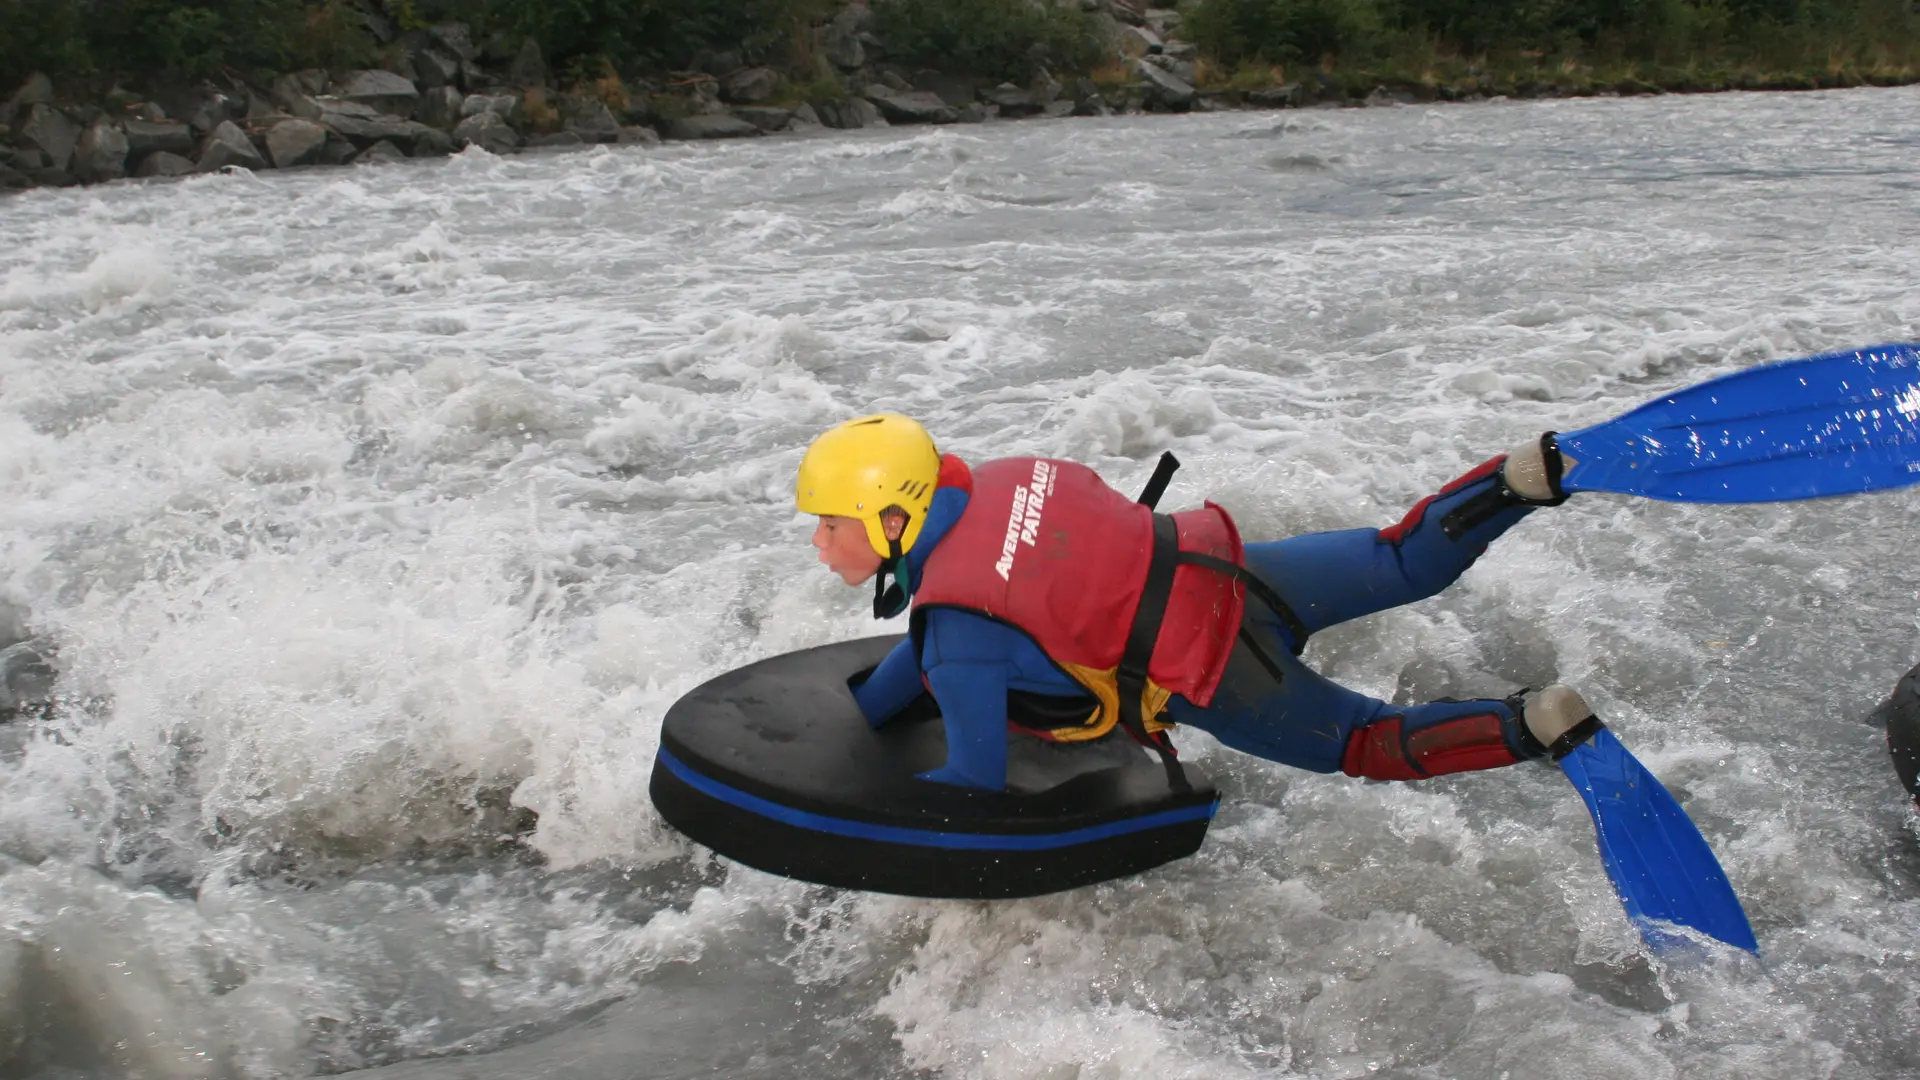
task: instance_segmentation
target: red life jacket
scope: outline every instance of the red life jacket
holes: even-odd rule
[[[963,609],[1010,624],[1031,636],[1057,664],[1102,702],[1084,727],[1054,731],[1054,738],[1079,741],[1104,735],[1120,718],[1116,680],[1147,586],[1155,547],[1156,514],[1110,487],[1087,466],[1054,459],[1014,458],[987,462],[972,471],[970,504],[926,559],[914,598],[917,631],[925,609],[940,606]],[[1140,712],[1150,731],[1169,726],[1156,720],[1170,693],[1180,693],[1200,707],[1211,702],[1240,629],[1245,587],[1231,575],[1204,566],[1167,563],[1172,572],[1163,615],[1154,636]],[[1182,553],[1196,553],[1239,567],[1244,563],[1241,541],[1227,512],[1209,503],[1205,508],[1172,515],[1159,526]]]

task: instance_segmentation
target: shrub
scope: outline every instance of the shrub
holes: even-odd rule
[[[1016,81],[1028,80],[1037,64],[1059,73],[1086,74],[1105,58],[1096,21],[1076,6],[1064,7],[1037,0],[880,0],[874,7],[877,35],[887,44],[889,56],[915,66]]]

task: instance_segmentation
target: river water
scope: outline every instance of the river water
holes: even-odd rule
[[[45,658],[54,702],[0,726],[0,1074],[33,1077],[259,1078],[379,1068],[403,1078],[906,1077],[1073,1080],[1139,1077],[1873,1078],[1920,1075],[1920,833],[1867,714],[1920,653],[1912,547],[1920,492],[1788,505],[1713,507],[1589,495],[1525,521],[1445,595],[1320,636],[1308,657],[1338,680],[1402,702],[1572,682],[1687,806],[1722,858],[1759,934],[1761,956],[1649,956],[1612,897],[1581,802],[1549,765],[1396,786],[1299,773],[1181,735],[1226,800],[1201,853],[1138,878],[1024,902],[930,902],[813,888],[726,864],[663,828],[644,795],[663,711],[682,693],[728,668],[783,651],[891,629],[814,561],[790,486],[805,441],[833,421],[881,408],[912,412],[962,456],[1039,453],[1084,460],[1130,491],[1169,447],[1186,462],[1163,505],[1223,502],[1251,539],[1390,522],[1437,485],[1541,430],[1581,428],[1676,387],[1763,361],[1920,336],[1920,88],[1056,121],[596,151],[30,193],[0,202],[0,619],[17,695]]]

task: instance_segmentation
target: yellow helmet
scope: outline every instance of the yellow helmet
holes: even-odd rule
[[[918,422],[899,414],[878,414],[847,421],[827,430],[811,443],[799,468],[796,483],[796,506],[802,513],[848,517],[862,521],[873,549],[884,558],[894,558],[910,549],[922,530],[938,479],[941,460],[932,438]],[[896,548],[886,535],[883,512],[897,507],[908,515]]]

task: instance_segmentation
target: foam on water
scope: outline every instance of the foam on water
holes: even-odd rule
[[[1143,877],[1019,903],[941,903],[839,893],[728,866],[665,829],[643,794],[665,709],[699,681],[761,656],[888,629],[816,565],[788,487],[804,443],[826,424],[876,408],[914,412],[956,453],[1068,455],[1137,490],[1163,448],[1185,461],[1168,505],[1221,501],[1251,539],[1390,522],[1439,484],[1540,430],[1581,428],[1677,386],[1772,359],[1920,335],[1916,198],[1899,138],[1917,99],[1909,90],[986,125],[502,158],[474,149],[438,163],[25,193],[0,205],[0,653],[51,657],[54,701],[0,728],[0,1067],[12,1074],[262,1078],[382,1066],[398,1077],[932,1076],[1032,1080],[1134,1076],[1895,1077],[1920,1069],[1920,829],[1864,716],[1920,651],[1910,557],[1913,493],[1808,505],[1703,508],[1589,495],[1522,524],[1441,598],[1319,635],[1309,658],[1336,680],[1402,702],[1572,681],[1690,809],[1749,907],[1764,956],[1649,956],[1612,896],[1580,801],[1545,767],[1390,786],[1293,772],[1184,732],[1182,751],[1218,778],[1228,801],[1200,855]]]

